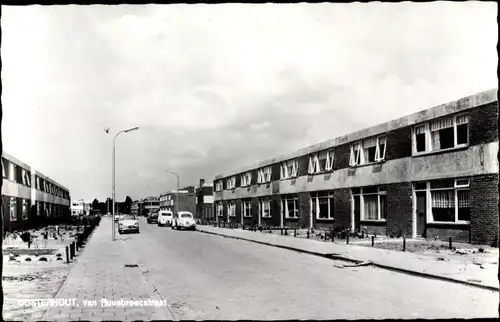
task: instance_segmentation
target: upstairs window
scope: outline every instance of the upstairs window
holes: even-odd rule
[[[280,168],[281,171],[280,176],[282,180],[293,178],[297,177],[298,173],[298,159],[293,159],[295,160],[291,160],[281,163]]]
[[[7,161],[3,158],[1,159],[2,163],[2,172],[3,178],[8,178],[7,172],[6,171],[6,167]]]
[[[241,187],[249,186],[251,185],[252,173],[249,171],[241,175]]]
[[[13,182],[16,182],[17,176],[17,166],[11,162],[8,162],[8,169],[9,167],[8,174],[8,179]]]
[[[419,153],[436,151],[449,149],[458,147],[465,146],[469,143],[468,126],[469,116],[464,114],[438,119],[426,123],[415,126],[413,130],[413,154]]]
[[[271,170],[271,166],[267,166],[258,170],[258,183],[264,183],[271,182],[271,175],[272,171]]]
[[[386,147],[386,136],[379,136],[377,137],[369,138],[362,141],[356,142],[351,145],[350,166],[354,166],[359,165],[366,164],[383,161],[385,159]]]
[[[236,177],[234,176],[229,177],[226,181],[226,185],[227,189],[234,189],[236,186]]]
[[[223,182],[221,180],[217,180],[219,181],[216,181],[215,186],[215,190],[218,191],[222,191],[223,189]]]
[[[308,173],[311,174],[320,173],[325,171],[329,171],[333,170],[333,166],[334,156],[333,151],[324,151],[318,153],[312,154],[309,158],[309,162]]]

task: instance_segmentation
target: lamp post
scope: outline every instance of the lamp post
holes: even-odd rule
[[[179,185],[180,180],[179,179],[179,175],[176,173],[169,170],[166,170],[167,173],[170,173],[176,176],[177,180],[177,187],[176,200],[176,204],[175,209],[176,207],[176,212],[177,214],[179,210],[178,207],[178,202],[179,192],[180,186],[179,188],[180,183]]]
[[[140,128],[137,126],[131,128],[119,131],[115,136],[113,142],[113,158],[112,163],[113,161],[112,168],[112,203],[113,201],[112,210],[113,211],[112,218],[112,239],[114,242],[115,238],[115,152],[116,140],[120,133],[127,133],[131,131],[137,130]]]

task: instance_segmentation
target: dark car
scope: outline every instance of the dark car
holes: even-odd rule
[[[147,223],[152,224],[157,224],[158,222],[158,215],[159,213],[157,212],[153,212],[155,213],[150,213],[147,218]]]

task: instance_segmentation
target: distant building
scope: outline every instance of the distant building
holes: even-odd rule
[[[160,209],[159,197],[151,196],[150,197],[144,198],[139,204],[139,205],[138,209],[140,214],[146,216],[153,212],[154,212]]]
[[[87,215],[91,214],[91,205],[90,203],[86,203],[83,201],[73,201],[71,204],[71,215],[74,216]]]
[[[206,183],[204,179],[200,179],[200,184],[196,191],[196,212],[195,217],[203,221],[211,221],[215,220],[213,205],[214,198],[213,195],[213,183]]]
[[[135,215],[139,215],[139,201],[134,201],[131,206],[131,214]]]
[[[195,187],[190,186],[182,189],[178,192],[174,190],[175,191],[170,191],[164,194],[160,195],[159,199],[160,201],[160,210],[174,211],[177,210],[176,205],[177,201],[179,206],[178,209],[180,211],[186,211],[190,212],[195,216],[196,208],[196,200]]]

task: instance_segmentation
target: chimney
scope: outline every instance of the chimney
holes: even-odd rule
[[[199,186],[200,188],[204,186],[202,185],[206,182],[205,181],[204,179],[200,179],[200,185]]]

